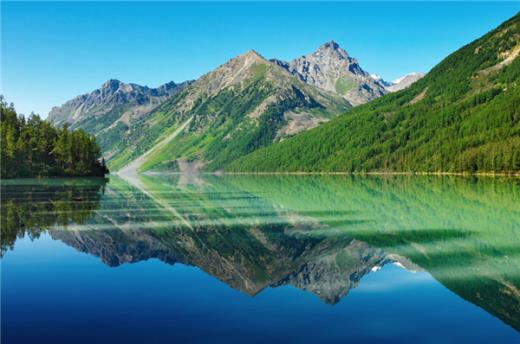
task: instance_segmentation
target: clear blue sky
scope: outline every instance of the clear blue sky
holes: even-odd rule
[[[107,79],[113,78],[155,87],[171,80],[178,82],[188,79],[194,79],[216,67],[236,55],[253,48],[267,58],[275,57],[287,60],[311,52],[324,42],[333,39],[360,61],[361,66],[370,73],[378,73],[389,81],[411,71],[427,71],[453,51],[485,33],[520,11],[520,2],[461,2],[414,2],[316,3],[306,2],[264,3],[170,2],[9,2],[1,1],[1,25],[2,31],[1,54],[1,93],[23,113],[34,111],[45,116],[53,105],[60,105],[70,98],[97,88]]]

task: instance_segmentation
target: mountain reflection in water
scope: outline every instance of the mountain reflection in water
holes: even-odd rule
[[[235,289],[252,296],[269,287],[290,285],[314,294],[326,303],[336,304],[358,285],[363,277],[387,264],[393,264],[412,272],[426,271],[445,287],[520,331],[520,188],[517,180],[437,177],[213,176],[164,175],[160,176],[140,176],[137,183],[112,176],[107,184],[91,179],[3,182],[1,213],[2,255],[7,256],[16,247],[15,242],[26,235],[35,239],[43,232],[77,250],[98,257],[109,267],[155,258],[172,265],[178,263],[197,267]]]

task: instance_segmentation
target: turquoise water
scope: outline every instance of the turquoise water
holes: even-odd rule
[[[122,179],[114,176],[107,182],[89,179],[3,181],[1,191],[2,343],[109,343],[236,342],[240,343],[291,342],[419,342],[450,343],[467,342],[520,343],[520,190],[519,179],[435,177],[257,176],[189,176],[169,175]]]

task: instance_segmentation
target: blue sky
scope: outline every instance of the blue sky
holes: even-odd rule
[[[303,2],[224,3],[210,2],[9,2],[1,1],[1,14],[1,93],[23,113],[34,111],[45,116],[52,106],[61,104],[75,96],[98,88],[106,79],[114,78],[155,87],[171,80],[178,82],[199,77],[236,55],[253,48],[267,58],[275,57],[287,60],[313,51],[326,40],[335,40],[351,55],[357,58],[364,69],[371,73],[378,73],[389,81],[412,71],[427,71],[450,53],[480,36],[520,11],[520,2],[331,2],[325,3]]]

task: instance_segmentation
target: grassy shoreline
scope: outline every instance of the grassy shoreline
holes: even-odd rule
[[[290,172],[222,172],[219,171],[215,172],[202,172],[199,174],[214,175],[342,175],[365,176],[384,176],[386,175],[391,176],[395,175],[396,176],[462,176],[467,177],[474,176],[497,177],[520,177],[520,172],[503,173],[481,172],[477,173],[463,172],[383,172],[379,171],[365,172]],[[147,172],[143,174],[149,175],[172,174],[184,174],[181,172]]]

